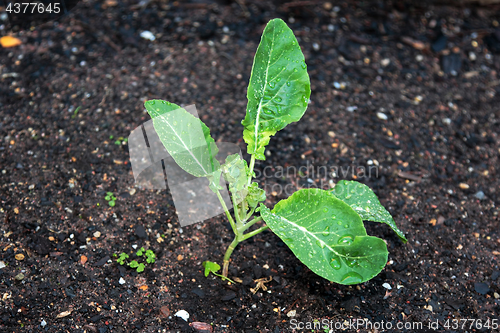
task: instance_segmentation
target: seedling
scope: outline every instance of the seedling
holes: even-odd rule
[[[373,191],[361,183],[343,180],[337,183],[333,190],[312,189],[301,189],[288,198],[277,203],[272,210],[262,203],[266,198],[265,191],[253,180],[255,160],[266,160],[265,150],[271,137],[289,124],[300,120],[307,108],[311,92],[310,83],[304,56],[293,33],[281,19],[274,19],[267,24],[255,56],[247,93],[248,103],[243,125],[243,136],[250,158],[250,165],[238,154],[228,156],[222,165],[215,157],[218,151],[208,126],[179,106],[163,100],[149,100],[144,105],[152,118],[154,127],[162,143],[179,166],[187,172],[197,177],[207,177],[212,191],[218,196],[235,235],[224,256],[222,276],[227,277],[231,253],[239,243],[270,228],[283,241],[300,260],[314,272],[328,280],[347,285],[365,282],[378,274],[384,267],[388,258],[387,245],[382,239],[367,235],[363,220],[386,223],[395,231],[402,241],[406,242],[405,236],[397,227],[392,217],[380,203]],[[234,210],[232,216],[221,195],[219,181],[222,174],[228,185]],[[205,263],[205,275],[217,272],[217,266]],[[249,232],[251,227],[262,221],[266,224]],[[192,129],[201,127],[198,136]]]
[[[147,264],[152,264],[155,262],[156,256],[153,251],[149,249],[145,250],[143,246],[136,252],[136,256],[140,258],[141,257],[145,258],[146,263],[140,262],[136,260],[132,260],[131,262],[126,261],[129,259],[129,255],[123,252],[118,255],[114,254],[114,257],[117,257],[117,263],[123,266],[123,265],[127,264],[130,268],[135,268],[138,273],[143,272]]]
[[[128,142],[128,138],[120,137],[114,141],[114,144],[117,145],[123,145],[127,143]],[[114,136],[112,135],[110,135],[109,139],[112,140],[114,139]]]
[[[105,198],[106,201],[108,201],[108,205],[111,207],[114,207],[116,203],[116,199],[117,199],[112,192],[107,192]]]

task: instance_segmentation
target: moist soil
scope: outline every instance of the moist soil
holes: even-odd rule
[[[491,332],[500,312],[499,224],[500,82],[500,7],[401,1],[357,1],[237,2],[81,1],[68,15],[30,30],[12,32],[23,44],[1,49],[0,112],[0,262],[0,331],[10,332],[202,332],[204,322],[215,332],[300,332],[316,321],[331,323],[332,333],[342,322],[346,332]],[[184,105],[194,104],[217,142],[237,142],[245,153],[240,122],[246,111],[246,91],[254,54],[266,22],[275,17],[283,18],[294,31],[305,54],[312,90],[310,105],[302,120],[287,127],[271,139],[266,160],[256,164],[259,171],[268,173],[258,179],[267,190],[268,207],[287,196],[277,185],[295,189],[311,186],[328,188],[340,179],[355,179],[372,187],[409,239],[404,245],[386,225],[366,222],[367,233],[387,240],[389,263],[378,276],[363,284],[348,286],[334,284],[314,274],[269,230],[239,245],[233,254],[228,276],[242,281],[233,285],[214,276],[204,277],[203,260],[221,262],[226,247],[232,239],[230,225],[223,215],[181,229],[169,190],[146,190],[135,187],[126,140],[131,131],[150,119],[143,107],[144,100],[160,98]],[[113,254],[133,253],[135,246],[153,250],[158,258],[141,273],[119,265]],[[302,168],[295,174],[275,175],[280,167]],[[348,326],[354,320],[366,320],[374,326]],[[175,315],[181,309],[190,313],[187,322]],[[117,198],[112,208],[105,198],[112,191]],[[143,30],[153,33],[155,41],[140,37]],[[322,165],[333,169],[326,174],[319,171]]]

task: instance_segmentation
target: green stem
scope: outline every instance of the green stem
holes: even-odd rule
[[[255,154],[254,156],[252,153],[249,167],[249,171],[253,174],[254,167],[255,163]],[[250,175],[248,179],[247,187],[251,185],[252,179],[253,177]]]
[[[233,231],[236,236],[238,232],[234,221],[231,215],[230,214],[228,209],[219,191],[216,192],[216,193],[223,208],[230,223]]]
[[[263,218],[259,216],[250,221],[238,229],[238,231],[242,233],[253,225],[257,222],[261,221],[262,219]]]
[[[240,242],[239,237],[239,233],[238,235],[235,231],[236,236],[232,242],[228,247],[224,256],[223,268],[222,275],[225,277],[227,277],[229,262],[230,257],[235,248],[239,243]]]
[[[233,205],[235,218],[236,218],[236,224],[237,228],[242,226],[243,224],[242,220],[241,219],[240,213],[235,197],[233,193],[231,191],[231,197]]]
[[[243,241],[249,238],[254,236],[263,231],[268,229],[270,227],[266,226],[262,226],[264,227],[260,227],[260,228],[248,233],[243,235],[243,237],[242,241]]]

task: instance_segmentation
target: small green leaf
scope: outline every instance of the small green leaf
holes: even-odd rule
[[[140,263],[137,267],[136,271],[139,273],[143,272],[145,268],[145,265],[142,263]]]
[[[244,127],[243,137],[248,146],[247,153],[254,155],[256,159],[265,160],[265,147],[269,142],[271,136],[291,123],[300,120],[307,107],[311,92],[310,83],[304,56],[292,31],[282,19],[272,19],[267,25],[264,31],[254,59],[247,95],[248,100],[246,116],[242,123]]]
[[[130,262],[129,265],[131,268],[135,268],[139,266],[139,263],[135,260],[134,260]]]
[[[373,191],[369,187],[364,184],[354,181],[341,180],[337,183],[332,192],[336,197],[347,204],[358,213],[363,220],[376,222],[385,223],[395,232],[404,243],[408,242],[404,234],[397,226],[394,220],[388,211],[381,205],[379,200]]]
[[[110,196],[106,196],[105,199],[106,201],[110,201],[111,199],[111,197]]]
[[[107,197],[108,196],[112,196],[113,194],[113,192],[106,192]]]
[[[359,215],[345,203],[327,191],[319,189],[304,189],[296,192],[290,197],[277,203],[272,212],[261,203],[261,215],[267,224],[276,235],[282,239],[297,257],[301,261],[314,272],[328,280],[343,284],[353,284],[365,282],[378,274],[384,267],[387,261],[388,254],[385,242],[377,237],[367,236],[363,223]]]
[[[229,184],[229,189],[236,199],[237,203],[241,203],[246,196],[248,192],[247,187],[247,179],[248,167],[246,161],[242,159],[239,154],[228,155],[225,162],[221,168],[225,179]]]
[[[147,257],[146,262],[149,264],[151,264],[155,262],[155,261],[154,257]]]
[[[110,207],[114,207],[115,205],[115,201],[109,201],[108,203]]]
[[[202,263],[202,264],[205,269],[204,273],[205,277],[208,277],[209,273],[212,272],[214,273],[220,270],[222,268],[217,263],[208,261],[206,261]]]
[[[220,167],[219,162],[215,159],[218,149],[213,138],[211,137],[209,128],[200,120],[176,104],[161,100],[150,100],[145,103],[145,106],[152,119],[154,127],[161,141],[168,152],[182,169],[196,177],[204,177],[213,174]]]
[[[144,247],[141,247],[136,253],[137,256],[142,256],[144,251],[145,251]]]
[[[248,189],[247,201],[249,206],[253,209],[254,208],[258,205],[258,203],[266,200],[266,195],[265,190],[261,189],[258,184],[259,183],[253,182],[252,183]]]

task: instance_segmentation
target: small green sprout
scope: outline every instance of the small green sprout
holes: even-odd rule
[[[78,106],[74,111],[72,116],[71,117],[72,119],[76,118],[76,117],[78,113],[81,108],[81,106]]]
[[[146,263],[140,262],[137,260],[133,260],[127,264],[130,268],[134,268],[139,274],[145,270],[146,264],[154,264],[156,256],[154,252],[150,249],[146,250],[142,246],[136,253],[137,258],[145,257]],[[121,265],[126,265],[128,257],[130,256],[123,252],[118,256],[117,262]],[[112,257],[117,257],[115,253]]]
[[[232,280],[220,274],[216,273],[218,271],[221,269],[220,265],[217,264],[217,263],[209,261],[206,261],[202,263],[202,264],[205,269],[204,273],[205,277],[209,277],[207,276],[211,273],[210,272],[215,275],[222,278],[224,280],[228,280],[234,284],[236,283]]]
[[[123,145],[127,143],[128,142],[128,138],[120,137],[113,143],[116,145]],[[110,137],[110,140],[114,139],[113,138],[112,134]]]
[[[106,201],[108,201],[108,205],[111,207],[114,207],[116,203],[116,199],[118,199],[114,196],[113,192],[107,192],[105,198]]]

